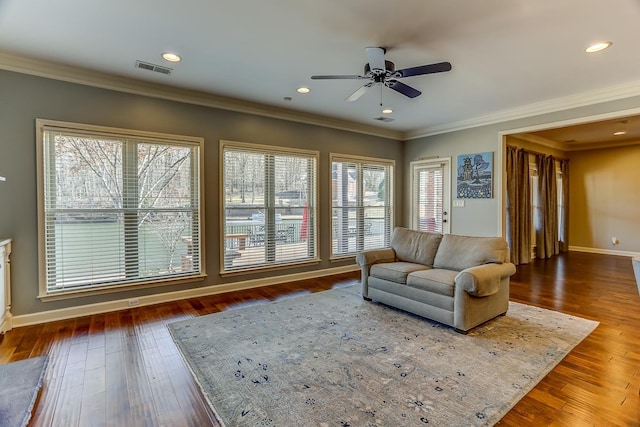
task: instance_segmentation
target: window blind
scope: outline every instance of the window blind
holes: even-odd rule
[[[393,163],[389,161],[346,157],[332,154],[332,183],[331,187],[332,199],[332,256],[343,256],[352,255],[363,250],[387,247],[389,243],[391,230],[393,222]]]
[[[414,218],[417,223],[413,225],[419,230],[439,233],[443,233],[443,220],[444,202],[443,198],[444,190],[444,169],[442,165],[438,164],[426,165],[413,168],[414,172],[413,181]]]
[[[317,233],[316,228],[317,208],[317,152],[248,144],[225,142],[222,146],[222,193],[224,197],[223,208],[222,271],[240,271],[279,265],[317,260]]]
[[[101,131],[92,133],[91,129],[60,128],[53,126],[42,126],[41,167],[42,174],[41,249],[42,272],[45,295],[97,288],[112,287],[201,275],[200,178],[200,144],[192,141],[172,141],[159,137],[156,143],[150,135],[139,138],[134,134]]]

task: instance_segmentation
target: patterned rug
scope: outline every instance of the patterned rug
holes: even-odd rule
[[[344,288],[208,315],[171,324],[168,328],[221,424],[228,426],[452,426],[493,425],[548,373],[574,347],[597,327],[597,322],[534,307],[511,302],[507,314],[473,330],[467,335],[456,333],[453,329],[383,305],[363,301],[356,285]]]
[[[37,399],[38,393],[41,386],[48,361],[48,356],[40,356],[0,365],[0,426],[5,427],[20,427],[28,425],[33,407]]]

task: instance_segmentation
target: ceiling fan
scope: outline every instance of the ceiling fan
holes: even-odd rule
[[[452,67],[449,62],[443,62],[395,70],[395,63],[385,60],[385,55],[386,49],[381,47],[367,47],[365,50],[368,62],[364,67],[364,75],[312,75],[310,79],[319,80],[344,79],[370,80],[346,98],[346,101],[352,102],[358,99],[372,87],[377,84],[381,84],[402,94],[410,98],[414,98],[420,95],[420,91],[397,80],[397,79],[414,76],[450,71]]]

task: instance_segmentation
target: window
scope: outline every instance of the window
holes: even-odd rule
[[[558,239],[560,243],[568,244],[568,242],[564,242],[565,230],[567,226],[564,220],[565,216],[565,207],[564,203],[565,199],[564,190],[564,186],[563,182],[564,176],[561,167],[560,162],[556,162],[556,181],[557,201],[558,223]]]
[[[393,223],[393,161],[336,155],[332,154],[331,159],[332,172],[331,179],[332,214],[332,257],[352,256],[363,250],[388,247]]]
[[[201,264],[201,193],[200,165],[203,139],[42,120],[37,120],[39,190],[40,282],[40,296],[45,299],[91,291],[97,291],[198,277],[204,274]]]
[[[539,183],[538,167],[536,163],[534,155],[530,155],[530,162],[529,166],[530,174],[530,188],[532,213],[531,236],[531,258],[536,258],[537,232],[541,227],[541,219],[543,207],[540,200]],[[566,226],[563,220],[564,211],[563,176],[559,162],[555,162],[556,185],[558,221],[558,240],[560,241]]]
[[[449,196],[450,178],[449,169],[450,159],[444,159],[430,160],[411,162],[412,184],[412,228],[422,231],[441,233],[448,233],[450,224],[448,215],[449,205]]]
[[[316,193],[318,152],[222,141],[221,146],[221,193],[224,198],[222,205],[222,272],[238,272],[283,265],[318,261],[316,230]]]
[[[538,171],[534,156],[530,156],[530,160],[533,159],[530,163],[529,169],[530,173],[530,179],[531,215],[532,220],[531,225],[531,259],[535,258],[536,236],[536,231],[540,226],[540,221],[541,207],[539,197]]]

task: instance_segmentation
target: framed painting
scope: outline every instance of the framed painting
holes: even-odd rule
[[[493,170],[493,152],[486,152],[482,153],[459,155],[457,158],[457,181],[456,194],[458,199],[469,199],[492,198]]]

